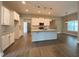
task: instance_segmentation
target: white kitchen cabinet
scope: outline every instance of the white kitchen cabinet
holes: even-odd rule
[[[10,44],[9,42],[10,46],[13,42],[14,44],[15,39],[14,41],[14,32],[12,33],[10,33]]]
[[[14,25],[13,13],[12,9],[10,12],[10,25]]]
[[[9,45],[9,34],[5,35],[1,37],[2,39],[2,50],[5,50]]]
[[[14,43],[15,39],[14,41],[14,32],[12,33],[6,34],[2,36],[1,35],[2,43],[2,49],[3,51],[7,48],[13,43]]]
[[[14,17],[14,20],[19,21],[20,17],[19,19],[19,14],[18,13],[14,11],[13,13]]]
[[[50,22],[51,19],[45,18],[43,18],[39,17],[41,18],[32,18],[31,24],[32,23],[31,25],[36,25],[36,26],[40,24],[38,23],[44,23],[45,26],[49,26]]]
[[[51,19],[44,19],[44,24],[45,26],[49,26],[50,22]]]
[[[1,8],[1,25],[10,25],[10,13],[9,9],[8,9],[3,6]]]
[[[32,18],[31,25],[37,25],[35,26],[39,25],[39,21],[38,18]]]

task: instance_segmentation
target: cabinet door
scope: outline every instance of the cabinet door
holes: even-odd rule
[[[19,14],[14,11],[13,14],[14,12],[14,20],[19,21]]]
[[[15,39],[14,41],[14,33],[10,33],[10,46],[13,42],[14,44]]]
[[[45,26],[49,26],[50,22],[51,19],[46,19],[45,18],[44,23]]]
[[[37,25],[35,26],[39,25],[39,23],[38,18],[32,18],[31,25]]]
[[[3,7],[2,6],[1,11],[2,9],[1,14],[2,12],[1,17],[1,25],[10,25],[9,22],[10,24],[9,20],[10,22],[10,12],[7,8]]]
[[[2,37],[2,50],[5,50],[9,45],[9,35],[8,34],[3,36]]]
[[[4,25],[10,25],[9,22],[10,24],[9,20],[10,22],[10,11],[6,8],[4,8]]]
[[[14,25],[13,13],[12,9],[10,12],[10,19],[9,22],[10,20],[10,25]]]

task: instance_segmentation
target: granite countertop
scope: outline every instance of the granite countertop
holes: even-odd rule
[[[39,30],[41,29],[33,29],[30,31],[35,32],[48,32],[53,31],[51,32],[56,32],[56,29],[45,29],[47,30],[43,29]]]

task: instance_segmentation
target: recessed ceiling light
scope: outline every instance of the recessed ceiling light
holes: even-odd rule
[[[28,12],[30,10],[26,9],[25,11]]]
[[[38,13],[41,13],[39,10]]]
[[[26,4],[26,2],[24,1],[22,1],[22,4]]]
[[[48,12],[49,15],[52,13]]]

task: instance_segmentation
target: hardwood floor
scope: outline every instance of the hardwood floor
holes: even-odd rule
[[[5,53],[4,58],[5,56],[8,57],[78,57],[79,55],[79,45],[76,43],[77,37],[71,36],[64,34],[60,34],[58,35],[58,39],[56,40],[45,41],[39,42],[33,42],[32,44],[31,39],[31,35],[29,34],[27,35],[26,33],[25,36],[20,39],[16,40],[16,42],[5,51],[3,52]]]

